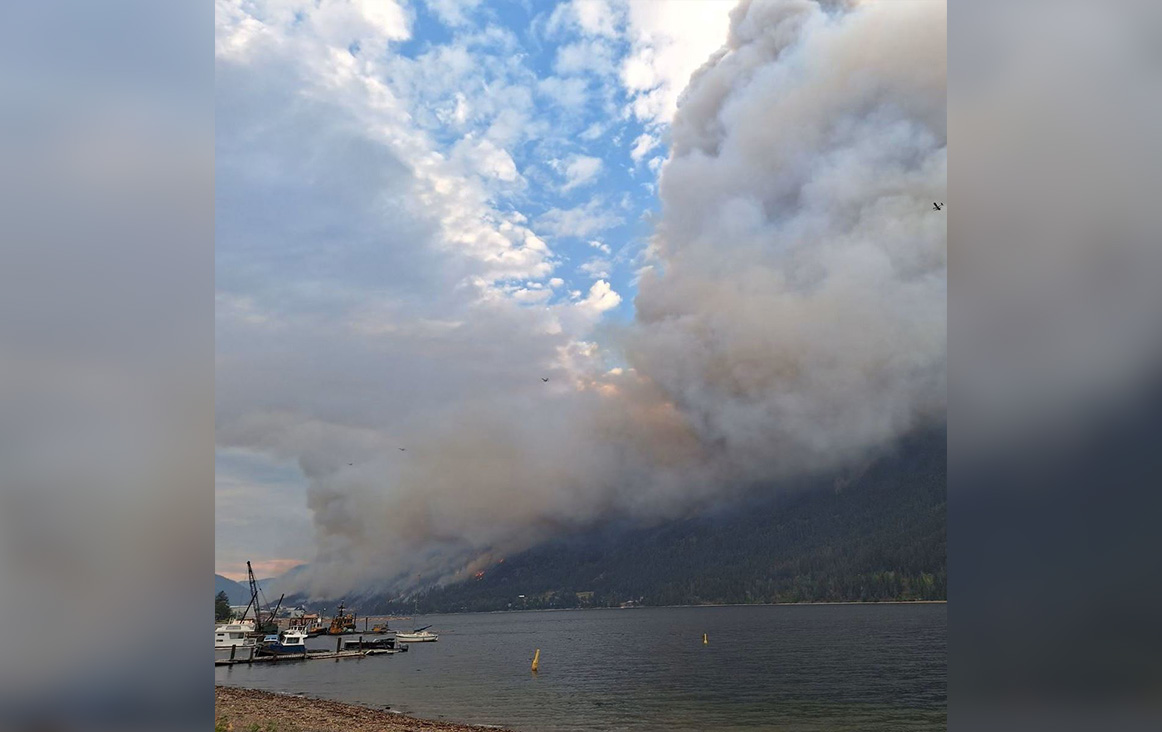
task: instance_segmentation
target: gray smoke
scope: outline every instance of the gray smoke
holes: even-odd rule
[[[641,277],[634,324],[601,338],[601,345],[571,342],[533,315],[508,313],[490,332],[458,345],[422,338],[424,358],[384,354],[398,370],[429,368],[446,380],[456,408],[424,409],[400,386],[398,415],[385,416],[369,405],[318,405],[318,419],[272,410],[219,419],[219,441],[297,460],[308,477],[319,555],[304,577],[308,591],[324,596],[370,585],[399,591],[457,577],[547,537],[619,516],[655,520],[684,515],[752,483],[839,468],[884,447],[926,420],[942,418],[945,402],[946,320],[946,217],[930,203],[946,199],[945,10],[943,3],[822,4],[806,0],[746,1],[735,10],[727,43],[691,80],[671,126],[672,148],[660,181],[662,211]],[[515,380],[499,373],[554,362],[553,381],[530,395],[528,370]],[[354,371],[349,380],[374,378]]]
[[[673,400],[703,443],[719,445],[737,478],[762,478],[827,467],[881,445],[943,410],[945,395],[946,319],[946,217],[931,206],[946,197],[945,10],[942,3],[882,3],[831,14],[814,2],[746,2],[734,11],[729,47],[694,77],[673,123],[673,149],[660,183],[664,210],[654,244],[658,264],[643,276],[637,301],[638,324],[626,342],[632,363]]]

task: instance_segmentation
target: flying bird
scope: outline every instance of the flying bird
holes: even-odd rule
[[[349,466],[353,466],[353,463],[348,463]]]
[[[406,448],[402,447],[397,448],[401,451],[406,451]]]
[[[548,382],[549,380],[549,378],[545,377],[541,377],[542,382]]]
[[[933,203],[934,210],[941,211],[944,204],[942,203],[944,202],[936,203],[938,202],[933,202]]]

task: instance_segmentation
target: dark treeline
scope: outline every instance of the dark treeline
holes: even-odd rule
[[[486,568],[483,577],[434,588],[415,596],[358,603],[369,613],[442,612],[640,605],[907,600],[940,600],[946,597],[945,547],[946,477],[945,433],[941,429],[912,437],[893,452],[850,474],[782,491],[781,497],[756,500],[654,528],[614,527],[552,541]]]

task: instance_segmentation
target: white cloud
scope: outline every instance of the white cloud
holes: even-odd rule
[[[577,303],[575,307],[583,311],[595,314],[607,311],[618,306],[621,301],[621,296],[615,291],[607,281],[603,279],[596,282],[592,285],[585,299]]]
[[[598,75],[612,75],[615,71],[613,52],[608,43],[600,39],[587,39],[563,46],[558,49],[554,65],[555,73],[566,76],[583,73],[588,71]]]
[[[553,235],[583,238],[621,224],[625,219],[609,210],[602,198],[594,198],[584,205],[568,209],[553,208],[538,217],[535,223],[538,229]]]
[[[611,248],[606,244],[598,240],[592,240],[588,242],[590,246],[601,251],[606,254],[611,254]]]
[[[628,34],[632,42],[632,50],[622,63],[621,73],[622,81],[632,98],[631,109],[637,119],[652,124],[667,124],[672,119],[679,97],[689,81],[692,73],[702,66],[726,42],[731,11],[738,3],[733,0],[700,0],[696,2],[666,2],[658,0],[628,0]]]
[[[541,80],[538,85],[539,92],[560,106],[569,109],[577,109],[583,107],[587,104],[589,97],[586,83],[583,79],[574,77],[566,78],[553,76]]]
[[[305,22],[315,30],[317,37],[333,47],[345,49],[353,42],[358,41],[362,45],[379,50],[388,42],[405,40],[410,37],[410,16],[405,8],[392,0],[322,0],[314,10],[301,10],[305,17]]]
[[[611,264],[608,259],[598,257],[589,260],[580,266],[578,269],[592,278],[606,278],[610,276]]]
[[[635,163],[640,163],[643,157],[656,147],[660,142],[660,138],[648,133],[644,133],[636,138],[631,152],[631,157]]]
[[[580,137],[587,141],[592,141],[598,139],[605,133],[607,126],[599,122],[594,122],[581,133]]]
[[[453,147],[452,158],[463,161],[471,171],[486,178],[510,183],[518,181],[520,177],[515,164],[510,154],[486,139],[476,140],[471,135],[464,138]]]
[[[623,12],[620,5],[615,6],[606,0],[573,0],[557,6],[548,21],[547,28],[550,33],[559,33],[564,27],[572,26],[585,35],[612,37],[617,35]]]
[[[450,27],[457,28],[467,24],[471,13],[479,7],[483,0],[423,0],[430,11],[439,18],[441,22]]]
[[[563,279],[558,277],[554,277],[549,280],[549,286],[553,288],[561,287],[564,283]]]
[[[564,167],[565,182],[562,188],[563,193],[593,183],[601,172],[604,164],[600,158],[580,155],[576,155],[571,157]]]

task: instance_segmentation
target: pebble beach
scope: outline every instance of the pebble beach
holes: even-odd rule
[[[234,687],[215,686],[215,730],[234,732],[386,732],[510,732],[497,727],[477,726],[413,718],[386,710],[294,695],[280,694]]]

